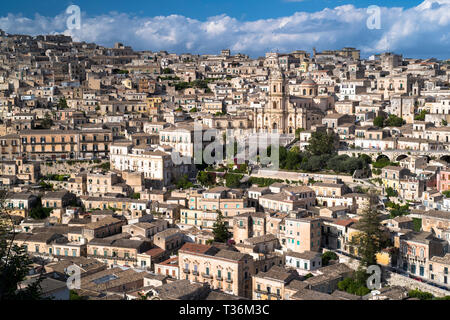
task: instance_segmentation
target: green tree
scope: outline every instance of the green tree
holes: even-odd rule
[[[69,295],[70,293],[70,295],[69,299],[72,300],[86,300],[85,298],[81,296],[74,290],[70,290]]]
[[[187,175],[184,175],[182,178],[177,181],[176,186],[179,189],[188,189],[193,187],[194,186],[192,182],[190,182]]]
[[[229,232],[227,227],[224,221],[222,212],[221,211],[217,211],[217,216],[216,221],[213,226],[213,230],[214,240],[216,242],[224,243],[228,240],[230,239],[231,235]]]
[[[385,127],[384,126],[384,124],[385,118],[382,116],[379,116],[375,117],[375,118],[373,122],[374,126],[381,128]]]
[[[358,281],[357,279],[353,278],[347,278],[343,280],[339,282],[338,281],[337,287],[338,285],[338,290],[347,292],[348,293],[357,295],[362,296],[367,294],[371,291],[366,287],[364,282]]]
[[[45,219],[45,218],[49,217],[53,209],[51,208],[45,208],[42,206],[42,202],[40,197],[39,197],[36,204],[35,205],[30,211],[29,216],[34,219],[39,220]]]
[[[418,218],[413,218],[413,230],[417,232],[420,232],[422,228],[422,219]]]
[[[141,195],[140,193],[133,193],[131,196],[132,199],[140,199]]]
[[[313,155],[327,155],[331,154],[335,152],[335,147],[336,137],[334,133],[329,133],[329,134],[322,132],[313,132],[310,139],[309,144],[306,148],[307,151]]]
[[[418,289],[414,289],[416,290],[410,290],[408,293],[409,297],[413,298],[417,298],[421,300],[432,300],[434,296],[431,293],[422,291]]]
[[[215,181],[215,178],[213,173],[209,173],[205,171],[200,171],[197,176],[197,181],[203,186],[210,186],[214,185]]]
[[[418,121],[424,121],[425,119],[426,114],[428,113],[427,110],[422,110],[419,114],[414,117],[415,120]]]
[[[57,108],[58,110],[67,109],[68,107],[68,105],[66,100],[63,96],[61,99],[60,97],[58,104],[57,103]]]
[[[243,177],[243,175],[241,174],[233,174],[227,173],[225,176],[226,186],[230,188],[236,188],[240,187],[241,183],[240,182]]]
[[[385,126],[390,127],[402,127],[405,122],[403,119],[395,115],[391,114],[385,121]]]
[[[53,121],[50,114],[47,111],[42,122],[42,128],[46,129],[50,129],[53,125]]]
[[[322,256],[322,266],[328,266],[330,261],[333,260],[337,260],[339,259],[336,253],[331,251],[326,251]]]
[[[298,139],[300,138],[300,133],[306,130],[303,128],[298,128],[297,130],[296,128],[295,134],[295,138]]]
[[[386,204],[387,209],[388,207],[390,211],[390,218],[394,218],[400,216],[402,216],[410,214],[409,205],[410,204],[403,205],[397,204],[390,201]]]
[[[375,265],[377,264],[376,254],[382,250],[385,247],[388,240],[381,226],[381,216],[376,207],[377,207],[378,198],[375,193],[371,192],[369,195],[369,202],[367,207],[364,211],[356,226],[359,231],[352,239],[350,242],[351,245],[357,248],[357,252],[360,259],[360,264],[357,272],[356,273],[356,280],[361,283],[363,283],[367,277],[366,270],[368,266]]]
[[[391,187],[387,187],[389,188],[386,188],[386,195],[389,197],[396,197],[398,196],[398,192]]]
[[[42,273],[38,278],[23,289],[18,290],[18,284],[24,281],[30,270],[33,262],[28,255],[24,247],[20,247],[13,243],[16,234],[11,226],[12,220],[11,216],[6,212],[3,209],[0,218],[0,300],[40,300],[41,289],[40,285],[42,280]]]

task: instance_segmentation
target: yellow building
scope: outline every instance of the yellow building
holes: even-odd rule
[[[308,72],[309,67],[309,63],[305,61],[301,62],[299,69],[302,72],[306,72],[304,73]]]

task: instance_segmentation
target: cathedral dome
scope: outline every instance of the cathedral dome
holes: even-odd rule
[[[315,81],[310,78],[308,78],[304,80],[301,84],[303,86],[315,86],[317,85]]]

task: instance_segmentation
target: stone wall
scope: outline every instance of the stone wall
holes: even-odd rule
[[[342,254],[335,252],[339,258],[339,262],[345,264],[354,270],[357,270],[359,265],[359,261],[356,259],[351,258]],[[325,249],[324,252],[326,251]]]
[[[450,292],[422,282],[413,279],[384,269],[383,277],[388,285],[393,286],[399,286],[404,287],[410,290],[418,289],[422,291],[428,292],[432,294],[437,297],[441,297],[445,296],[450,295]]]
[[[66,161],[64,162],[52,162],[52,166],[46,165],[48,163],[42,162],[40,166],[41,170],[41,174],[44,176],[51,174],[60,174],[58,175],[66,174],[79,173],[81,169],[87,170],[87,169],[95,167],[100,165],[102,163],[90,163],[90,161],[82,162],[73,162],[70,164]]]
[[[252,177],[267,178],[286,180],[295,181],[301,181],[306,184],[310,178],[311,178],[317,181],[321,181],[326,182],[330,180],[333,180],[337,178],[341,179],[345,183],[353,183],[353,177],[349,175],[334,175],[330,174],[310,173],[304,173],[284,171],[280,171],[265,169],[259,169],[254,171],[251,175]]]
[[[441,297],[445,296],[450,295],[450,292],[428,284],[423,282],[418,281],[403,275],[390,271],[383,267],[383,282],[390,286],[399,286],[412,290],[418,289],[422,291],[430,293],[437,297]],[[344,263],[356,271],[360,263],[357,259],[353,259],[341,254],[336,253],[339,257],[339,262]]]

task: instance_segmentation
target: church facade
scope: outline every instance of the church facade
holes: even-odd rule
[[[289,84],[286,79],[285,75],[281,72],[279,68],[272,68],[269,77],[269,96],[268,101],[264,108],[255,110],[254,123],[255,132],[261,132],[287,134],[295,134],[297,129],[310,129],[312,124],[320,123],[323,113],[314,106],[314,95],[317,89],[309,89],[312,85],[311,80],[305,80],[308,89],[303,96],[294,96],[289,94]]]

